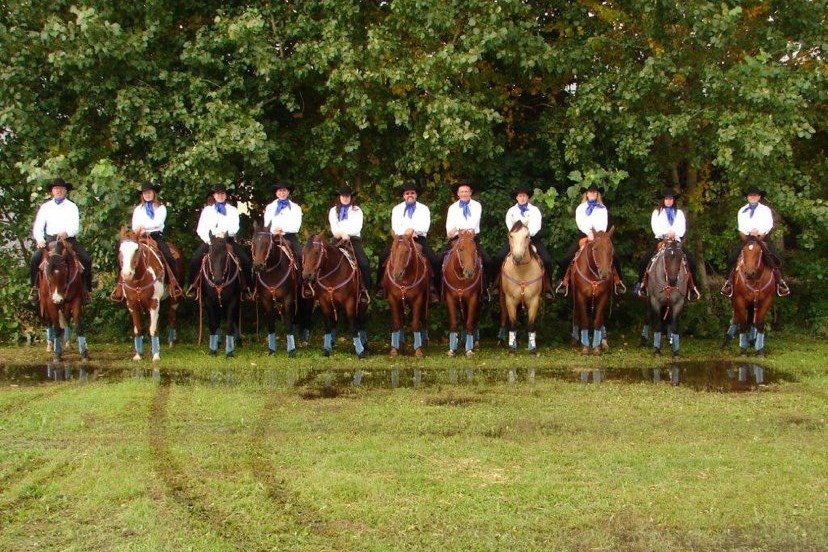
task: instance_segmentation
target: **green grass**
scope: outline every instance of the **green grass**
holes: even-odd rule
[[[371,359],[355,361],[343,342],[331,359],[322,358],[316,350],[300,352],[296,359],[262,356],[259,343],[242,349],[236,359],[213,358],[191,345],[163,351],[162,370],[199,374],[206,383],[151,378],[149,361],[140,363],[146,376],[52,383],[0,387],[0,550],[644,550],[825,550],[828,546],[828,460],[825,453],[828,406],[828,347],[800,336],[775,336],[767,342],[771,355],[761,363],[786,374],[784,380],[747,393],[698,392],[686,386],[608,380],[597,385],[549,377],[507,383],[506,370],[530,367],[564,373],[580,368],[635,369],[663,364],[636,347],[625,347],[620,336],[609,355],[585,358],[565,347],[544,348],[539,359],[487,349],[472,358],[447,359],[436,344],[424,360],[386,358],[377,344]],[[384,373],[392,367],[420,367],[433,378],[421,387],[375,388],[344,386],[325,394],[325,374]],[[133,369],[129,345],[93,345],[93,366]],[[686,360],[715,361],[737,358],[713,342],[685,339],[682,344]],[[44,364],[49,355],[39,348],[0,348],[3,364]],[[493,377],[463,381],[465,367]],[[461,381],[451,385],[446,375],[454,366]]]

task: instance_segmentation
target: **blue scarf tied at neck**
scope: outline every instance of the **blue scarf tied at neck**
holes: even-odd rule
[[[348,217],[349,205],[340,205],[339,218],[339,220],[346,220]]]
[[[750,203],[743,209],[742,213],[749,211],[750,211],[750,218],[752,218],[758,205],[758,203]]]
[[[667,217],[669,225],[671,226],[674,224],[676,211],[675,212],[675,208],[671,207],[665,207],[665,210]]]
[[[61,197],[63,198],[54,198],[54,202],[58,205],[60,205],[65,199],[65,197]]]
[[[595,208],[604,209],[605,207],[597,202],[597,200],[588,200],[588,205],[586,211],[586,216],[590,216]]]
[[[459,201],[459,204],[462,210],[464,218],[467,219],[471,216],[470,206],[469,208],[470,199],[469,201]]]
[[[144,207],[147,215],[150,219],[154,219],[154,206],[152,201],[145,201],[144,203]]]
[[[222,215],[226,215],[226,202],[216,202],[215,205],[215,209],[218,213]]]
[[[281,199],[277,200],[277,205],[275,213],[275,215],[279,215],[282,210],[286,208],[291,210],[290,204],[290,200],[288,199]]]
[[[528,210],[529,204],[527,203],[525,204],[518,204],[519,209],[522,217],[525,216]]]
[[[405,207],[404,216],[408,216],[408,218],[412,219],[416,207],[416,203],[406,203]]]

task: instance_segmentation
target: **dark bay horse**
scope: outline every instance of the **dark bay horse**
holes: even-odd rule
[[[476,331],[481,304],[481,297],[483,289],[483,267],[482,258],[478,255],[474,230],[460,230],[457,238],[443,260],[442,275],[443,293],[449,316],[449,356],[455,356],[458,345],[458,325],[461,317],[465,331],[465,340],[466,356],[472,356]]]
[[[430,264],[412,235],[401,235],[394,237],[382,281],[391,312],[392,320],[392,327],[390,356],[396,356],[400,350],[406,309],[411,312],[411,326],[414,337],[414,355],[422,358],[424,337],[423,331],[426,327],[428,311],[430,286],[432,272]]]
[[[241,299],[241,268],[239,260],[233,252],[233,246],[222,232],[216,236],[211,234],[208,253],[204,256],[199,273],[196,277],[196,296],[200,309],[206,308],[210,333],[209,350],[211,355],[217,355],[219,340],[218,330],[223,316],[226,324],[225,337],[225,352],[227,357],[234,357],[235,339],[239,331],[238,325]]]
[[[613,256],[614,248],[612,242],[614,226],[607,232],[594,232],[594,240],[586,242],[576,255],[569,273],[571,280],[570,288],[573,292],[573,324],[580,333],[580,342],[582,346],[582,354],[589,354],[589,329],[593,328],[592,353],[600,356],[602,349],[604,315],[613,287]]]
[[[148,312],[150,317],[149,330],[153,362],[160,360],[160,341],[158,330],[161,301],[168,298],[168,342],[171,347],[176,339],[176,328],[178,299],[171,296],[165,273],[167,269],[162,255],[155,241],[148,237],[139,237],[132,233],[122,231],[118,257],[120,280],[127,308],[131,315],[133,322],[135,361],[141,360],[143,352],[143,339],[142,312]],[[177,280],[182,281],[184,268],[180,249],[169,243],[170,249],[176,261],[176,266],[171,267]]]
[[[647,287],[647,309],[649,325],[653,330],[653,352],[657,355],[661,355],[662,335],[666,335],[670,343],[673,357],[679,356],[679,344],[678,321],[687,299],[689,274],[686,257],[680,241],[664,239],[649,265],[647,271],[649,285]]]
[[[286,350],[289,357],[294,357],[296,348],[295,333],[295,320],[297,316],[299,293],[299,268],[290,245],[282,236],[275,235],[255,222],[251,247],[255,296],[264,309],[268,333],[268,342],[269,356],[276,353],[276,339],[275,328],[276,314],[280,315],[286,335]]]
[[[360,272],[354,259],[350,259],[341,249],[330,244],[325,240],[323,234],[319,233],[311,238],[303,249],[302,260],[303,295],[308,298],[313,297],[318,304],[325,320],[325,331],[323,347],[323,354],[329,357],[332,351],[335,330],[338,319],[338,306],[342,309],[347,319],[349,332],[352,337],[355,351],[360,359],[366,357],[365,346],[366,342],[365,323],[366,305],[359,301],[360,287]]]
[[[89,359],[82,314],[85,291],[82,274],[82,266],[70,243],[64,240],[58,240],[47,245],[43,255],[38,280],[39,312],[48,325],[47,333],[52,336],[54,361],[60,361],[62,357],[64,332],[70,322],[74,323],[79,353],[84,361]]]
[[[777,282],[773,272],[773,267],[764,257],[764,245],[757,237],[740,234],[743,244],[733,278],[733,293],[731,299],[733,318],[739,330],[739,338],[740,354],[746,354],[748,346],[748,332],[752,326],[756,332],[754,346],[756,355],[763,356],[765,351],[764,346],[765,337],[764,328],[766,314],[772,305]]]
[[[530,354],[537,354],[535,323],[543,287],[544,269],[541,259],[531,247],[531,239],[528,228],[518,220],[508,234],[510,253],[504,260],[501,268],[500,291],[501,323],[501,333],[505,333],[505,329],[508,321],[508,347],[510,353],[515,353],[517,346],[517,332],[518,310],[521,306],[525,309],[527,317],[528,343],[527,349]]]

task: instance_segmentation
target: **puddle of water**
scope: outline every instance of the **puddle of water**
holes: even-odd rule
[[[52,363],[45,365],[0,365],[0,386],[15,386],[62,382],[88,383],[93,382],[114,382],[126,380],[152,380],[158,383],[177,385],[234,386],[240,385],[264,388],[292,388],[317,389],[305,398],[324,398],[337,396],[346,389],[421,388],[442,385],[458,386],[515,385],[531,385],[540,380],[556,380],[591,385],[613,382],[632,384],[647,383],[680,386],[706,392],[741,392],[755,390],[766,384],[795,381],[791,376],[753,363],[737,362],[703,363],[693,362],[676,362],[658,368],[624,369],[605,368],[597,369],[543,369],[536,366],[498,370],[467,367],[461,371],[454,366],[442,369],[402,368],[397,367],[365,370],[325,370],[280,368],[264,369],[226,369],[193,373],[186,370],[167,370],[143,368],[112,368],[91,364]]]

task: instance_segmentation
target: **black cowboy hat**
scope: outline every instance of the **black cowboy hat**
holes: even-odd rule
[[[221,183],[215,183],[210,189],[207,195],[211,195],[218,192],[228,193],[228,191],[226,185]]]
[[[585,193],[589,191],[596,191],[603,196],[604,192],[604,188],[600,187],[593,183],[588,187],[587,188],[581,187],[580,192],[581,194]]]
[[[657,199],[663,199],[668,197],[672,197],[674,199],[679,199],[680,195],[676,190],[671,187],[667,187],[657,194]]]
[[[334,195],[342,195],[355,196],[356,192],[347,184],[342,185],[336,190]]]
[[[760,196],[760,198],[764,197],[766,195],[765,191],[760,189],[756,186],[751,186],[745,191],[745,196],[755,194]]]
[[[527,194],[528,198],[531,199],[534,193],[534,190],[524,185],[520,185],[513,190],[511,194],[511,198],[516,201],[516,196],[521,193]]]
[[[283,188],[288,189],[289,193],[293,193],[295,187],[293,183],[285,181],[278,181],[271,186],[271,192],[275,194],[277,190]]]
[[[414,191],[418,196],[422,193],[421,188],[414,180],[406,180],[398,189],[398,194],[402,194],[408,191]]]
[[[458,191],[459,187],[464,186],[468,186],[471,190],[473,194],[475,190],[474,185],[471,179],[467,178],[461,178],[451,185],[452,194],[456,196]]]
[[[142,193],[146,191],[151,190],[155,192],[156,194],[160,192],[161,186],[157,184],[153,183],[149,181],[145,181],[141,186],[138,193]]]
[[[51,192],[52,188],[57,186],[61,186],[65,188],[67,192],[71,191],[73,188],[72,184],[64,181],[64,179],[58,177],[54,179],[47,182],[44,187],[46,191]]]

